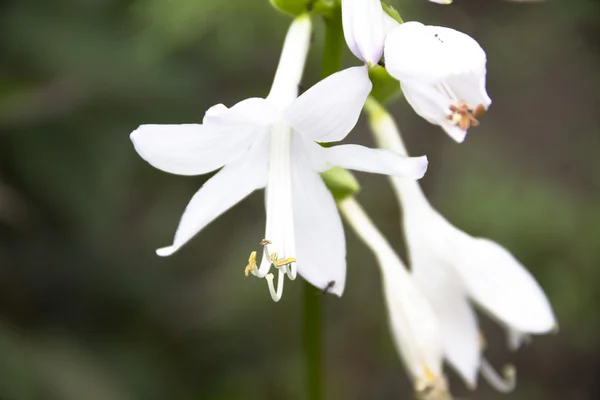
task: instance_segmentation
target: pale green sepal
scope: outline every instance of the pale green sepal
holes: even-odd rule
[[[270,3],[277,9],[283,12],[296,16],[308,10],[310,5],[314,1],[310,0],[270,0]]]
[[[360,185],[352,173],[345,169],[338,167],[335,167],[320,174],[324,182],[328,189],[332,194],[337,203],[358,193],[360,190]]]
[[[401,24],[404,22],[398,11],[393,7],[383,2],[381,2],[383,10],[392,18]]]
[[[402,95],[401,88],[399,82],[388,73],[386,69],[380,66],[375,66],[369,69],[369,77],[373,85],[373,87],[370,96],[374,97],[380,104],[385,104],[391,100]]]
[[[334,1],[330,0],[270,0],[270,2],[274,7],[280,11],[296,16],[308,11],[312,11],[313,14],[324,15],[329,15],[336,5]]]

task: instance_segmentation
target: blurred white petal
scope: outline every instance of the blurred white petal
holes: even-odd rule
[[[436,259],[434,254],[430,254],[426,252],[415,252],[411,260],[413,275],[419,286],[426,295],[438,319],[441,332],[445,357],[449,363],[460,375],[470,388],[474,388],[477,383],[477,378],[480,365],[481,351],[477,318],[467,298],[466,292],[459,278],[453,270],[447,266],[443,260]]]
[[[548,333],[558,326],[547,297],[539,284],[527,269],[522,266],[505,248],[490,240],[482,238],[473,238],[469,244],[457,250],[460,256],[457,260],[455,267],[463,279],[471,297],[493,316],[510,327],[524,333]]]

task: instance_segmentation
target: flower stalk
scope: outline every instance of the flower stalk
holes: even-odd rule
[[[305,281],[303,287],[303,342],[305,357],[306,390],[307,400],[324,400],[323,377],[323,343],[322,339],[323,331],[323,297],[319,290],[315,289],[309,282]],[[325,35],[323,51],[321,77],[325,78],[339,70],[341,65],[343,39],[341,25],[341,13],[334,12],[323,18],[325,26]]]

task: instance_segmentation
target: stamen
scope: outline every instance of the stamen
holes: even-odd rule
[[[257,255],[256,251],[252,251],[250,255],[248,260],[248,264],[245,269],[245,276],[247,277],[249,274],[249,272],[254,271],[256,268],[256,255]]]
[[[465,131],[472,127],[475,127],[479,125],[478,119],[485,113],[486,109],[483,104],[479,104],[474,108],[470,108],[464,101],[460,100],[457,105],[451,104],[448,109],[452,112],[447,118],[449,120],[454,124],[458,126]]]
[[[274,276],[271,272],[265,276],[268,285],[269,291],[273,301],[277,302],[281,299],[283,290],[284,278],[285,273],[283,270],[279,270],[277,289],[275,289],[273,281],[274,280]]]
[[[273,261],[273,265],[278,268],[284,266],[285,266],[294,262],[296,262],[296,259],[292,257],[289,257],[287,258],[271,260]]]
[[[482,358],[480,370],[483,376],[493,388],[502,393],[507,393],[513,391],[516,386],[516,370],[514,366],[509,364],[503,367],[502,376],[499,375],[485,358]]]
[[[284,276],[287,275],[290,280],[295,280],[297,273],[295,266],[296,258],[290,257],[279,258],[278,253],[269,251],[269,246],[272,245],[272,241],[264,238],[260,243],[263,248],[263,259],[260,268],[257,268],[256,261],[257,252],[253,251],[250,255],[245,271],[245,275],[248,276],[250,272],[257,277],[266,279],[272,299],[276,302],[280,300],[282,295]],[[268,272],[271,266],[278,268],[278,279],[277,288],[275,288],[274,279],[274,275]]]

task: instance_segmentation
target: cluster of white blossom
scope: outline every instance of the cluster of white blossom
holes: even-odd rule
[[[491,240],[472,237],[453,226],[429,205],[416,180],[423,176],[427,167],[427,157],[408,157],[393,119],[375,99],[369,97],[372,87],[368,69],[381,64],[399,83],[405,98],[419,116],[440,127],[456,142],[464,142],[467,132],[492,103],[486,91],[486,53],[472,37],[453,29],[399,21],[387,14],[379,0],[341,0],[343,32],[349,50],[366,65],[353,67],[334,73],[298,96],[298,90],[308,52],[312,27],[310,12],[297,16],[288,31],[271,90],[265,98],[249,98],[229,107],[219,103],[206,111],[202,124],[166,125],[142,125],[130,135],[136,150],[151,166],[179,175],[200,175],[219,169],[193,196],[182,217],[172,245],[156,251],[161,257],[175,253],[205,226],[255,190],[265,188],[266,232],[260,243],[261,259],[252,251],[244,273],[265,279],[274,302],[281,298],[286,275],[292,281],[298,274],[315,286],[341,296],[345,287],[346,253],[343,228],[334,198],[318,174],[335,166],[389,176],[404,213],[403,221],[411,268],[410,273],[352,196],[336,204],[363,241],[372,249],[380,265],[392,334],[419,396],[427,400],[451,399],[441,365],[445,359],[463,378],[470,387],[475,387],[479,372],[501,391],[514,387],[514,369],[499,377],[482,355],[484,347],[472,301],[507,328],[514,349],[530,334],[546,333],[557,329],[556,321],[547,298],[531,274],[505,249]],[[319,143],[341,141],[353,129],[364,107],[380,150],[348,144],[324,147]]]

